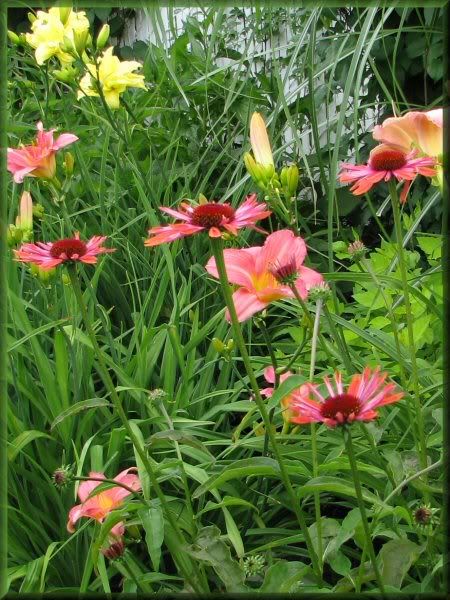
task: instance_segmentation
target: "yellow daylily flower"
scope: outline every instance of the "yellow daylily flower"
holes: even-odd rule
[[[37,64],[41,65],[54,55],[60,60],[61,64],[66,64],[73,61],[74,57],[66,51],[66,37],[73,45],[74,39],[74,33],[80,34],[89,31],[89,22],[85,15],[85,12],[75,12],[71,10],[67,17],[67,9],[63,9],[65,23],[61,19],[60,7],[51,7],[48,12],[42,11],[38,11],[36,17],[31,26],[32,33],[26,33],[26,40],[29,45],[35,49],[35,56]]]
[[[104,52],[97,68],[94,64],[87,64],[88,73],[84,75],[80,82],[81,89],[78,93],[78,99],[84,96],[99,96],[96,84],[100,85],[106,102],[111,109],[117,109],[120,105],[120,94],[124,92],[128,87],[135,87],[145,89],[144,76],[132,72],[142,66],[138,61],[120,61],[118,57],[112,55],[113,47],[110,47]]]

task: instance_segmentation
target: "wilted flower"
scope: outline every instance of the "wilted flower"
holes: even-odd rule
[[[272,213],[266,210],[266,204],[256,202],[256,194],[251,194],[236,210],[229,203],[208,202],[194,206],[182,202],[179,211],[160,206],[160,210],[183,222],[164,226],[153,227],[148,232],[151,237],[143,243],[147,246],[154,246],[169,242],[207,230],[210,237],[220,237],[224,230],[236,236],[240,228],[248,227],[264,232],[254,224],[259,220],[265,218]]]
[[[35,56],[37,64],[41,65],[52,56],[56,56],[64,66],[74,60],[73,56],[67,52],[67,41],[73,45],[74,43],[74,36],[82,34],[87,34],[89,29],[89,21],[85,15],[85,12],[75,12],[68,8],[64,7],[51,7],[48,12],[38,11],[37,16],[33,21],[31,26],[32,32],[26,34],[26,42],[35,49]]]
[[[367,192],[376,184],[383,180],[388,181],[393,177],[400,181],[406,181],[399,200],[404,203],[412,181],[420,174],[429,177],[436,177],[435,160],[429,157],[417,157],[417,150],[413,150],[406,154],[401,148],[384,144],[380,144],[371,151],[367,165],[355,165],[348,163],[342,163],[339,178],[340,182],[345,183],[352,182],[351,192],[356,195],[361,195]]]
[[[87,64],[86,66],[89,72],[84,75],[80,82],[81,89],[78,93],[78,99],[84,96],[99,96],[98,85],[100,87],[106,102],[111,109],[118,109],[120,105],[120,95],[129,87],[145,88],[144,76],[132,72],[143,67],[138,61],[120,61],[119,58],[113,55],[113,47],[109,47],[103,54],[99,62],[98,67],[93,64]]]
[[[56,171],[56,160],[55,155],[58,150],[80,139],[75,134],[64,133],[54,140],[53,135],[55,128],[45,132],[42,122],[38,122],[37,127],[38,133],[34,144],[16,149],[10,148],[7,149],[7,169],[13,174],[15,183],[21,183],[26,176],[37,177],[48,179],[54,179]]]
[[[321,274],[303,265],[307,253],[305,241],[300,237],[296,237],[291,230],[280,230],[269,235],[263,246],[240,249],[224,249],[224,255],[225,265],[229,282],[239,286],[238,290],[233,293],[233,300],[239,321],[244,321],[254,314],[263,310],[272,302],[284,298],[296,297],[291,287],[282,281],[292,282],[301,298],[306,299],[310,287],[323,279]],[[206,271],[218,279],[218,274],[215,259],[211,257],[206,266]],[[225,317],[229,320],[228,310]]]
[[[110,560],[115,560],[122,557],[125,551],[125,544],[121,536],[116,535],[111,537],[110,535],[109,544],[106,548],[102,548],[101,551],[104,556]]]
[[[290,410],[292,411],[291,422],[302,424],[321,422],[330,427],[349,424],[355,421],[371,421],[378,417],[377,409],[382,406],[399,401],[404,396],[403,392],[395,392],[396,387],[395,383],[386,383],[387,373],[380,373],[380,369],[378,366],[374,371],[367,367],[362,374],[354,375],[346,391],[342,384],[342,378],[340,372],[335,372],[334,378],[335,388],[331,385],[328,377],[323,378],[328,395],[323,396],[319,391],[318,386],[309,382],[304,384],[291,394]]]
[[[123,500],[128,497],[132,492],[121,486],[115,486],[100,492],[88,498],[91,494],[102,482],[89,480],[81,483],[78,489],[78,494],[81,504],[77,505],[70,509],[67,528],[70,533],[75,531],[75,523],[82,517],[87,517],[102,522],[109,513],[123,504]],[[130,474],[130,471],[137,471],[136,467],[132,467],[123,471],[116,476],[113,480],[127,486],[132,490],[137,491],[141,490],[141,484],[138,476],[134,474]],[[111,529],[111,534],[120,536],[124,533],[123,523],[119,523]],[[90,472],[88,477],[98,479],[105,479],[105,475],[100,472]]]
[[[115,249],[102,247],[102,243],[108,238],[105,236],[95,236],[86,242],[80,240],[78,231],[74,237],[46,243],[42,242],[30,243],[25,243],[19,249],[14,251],[16,260],[20,262],[25,262],[32,263],[44,270],[51,269],[63,263],[79,261],[88,264],[96,264],[98,254],[113,252]]]

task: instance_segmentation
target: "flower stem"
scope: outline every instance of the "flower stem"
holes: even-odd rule
[[[128,420],[117,392],[114,384],[110,376],[101,350],[98,344],[84,301],[77,273],[75,264],[69,264],[67,268],[72,287],[88,334],[94,350],[98,363],[99,371],[103,381],[110,395],[117,413],[120,418],[129,437],[141,459],[149,476],[150,482],[163,508],[165,515],[175,534],[178,539],[179,547],[186,544],[185,538],[167,505],[166,499],[151,465],[146,452],[140,441],[135,434]],[[201,591],[201,587],[198,581],[197,576],[192,574],[187,567],[184,556],[182,560],[176,560],[180,569],[185,577],[196,591]],[[179,548],[173,550],[178,550],[177,556],[180,556]]]
[[[398,262],[401,276],[406,314],[406,320],[412,370],[412,374],[416,417],[419,436],[419,452],[421,467],[424,470],[427,466],[427,453],[422,409],[420,399],[418,369],[416,359],[416,354],[411,306],[409,297],[407,273],[403,248],[403,238],[398,196],[395,182],[392,178],[389,182],[389,188],[392,204],[394,220],[396,238],[398,249]]]
[[[309,381],[312,383],[314,377],[316,356],[317,342],[319,330],[321,310],[323,301],[320,297],[316,302],[316,310],[311,345],[311,353],[310,364]],[[323,554],[322,541],[322,528],[321,517],[320,496],[320,492],[316,491],[314,494],[314,499],[317,533],[318,557],[322,569],[322,558]],[[318,476],[318,464],[317,441],[317,432],[315,423],[311,423],[311,441],[312,463],[312,470],[314,478]]]
[[[351,431],[345,426],[343,433],[353,478],[358,505],[360,512],[368,549],[375,575],[380,590],[384,595],[384,588],[377,562],[375,552],[373,545],[369,526],[365,509],[361,486],[356,462],[354,452]]]
[[[279,465],[281,478],[291,501],[292,508],[295,513],[308,549],[313,567],[319,581],[323,581],[320,567],[299,501],[294,492],[287,469],[285,465],[277,444],[275,435],[271,426],[269,416],[265,405],[260,393],[259,387],[252,367],[232,297],[230,286],[228,280],[224,258],[222,238],[211,238],[211,245],[215,259],[223,296],[229,312],[235,340],[240,351],[242,358],[254,395],[256,403],[263,419],[265,430],[267,431],[274,455]]]

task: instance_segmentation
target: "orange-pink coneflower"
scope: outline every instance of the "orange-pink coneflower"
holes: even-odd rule
[[[114,248],[105,248],[102,244],[108,238],[105,236],[95,236],[86,242],[79,238],[79,233],[76,231],[74,238],[67,238],[53,242],[24,243],[18,250],[14,250],[15,260],[21,262],[25,262],[37,265],[40,269],[49,270],[63,263],[82,262],[86,264],[96,264],[98,254],[114,252]]]
[[[144,241],[145,246],[155,246],[207,230],[210,237],[220,237],[224,231],[236,235],[239,229],[247,227],[266,233],[256,226],[256,222],[269,216],[271,211],[266,210],[266,204],[257,202],[255,193],[246,198],[242,205],[235,209],[228,203],[208,202],[194,206],[185,202],[181,203],[179,210],[175,210],[165,207],[160,207],[160,210],[183,222],[162,226],[155,226],[148,231],[150,238]]]
[[[362,374],[354,375],[347,389],[343,387],[341,374],[337,371],[334,375],[334,388],[328,377],[324,377],[324,383],[327,393],[322,394],[319,390],[319,386],[309,382],[304,384],[290,395],[289,409],[291,413],[290,418],[291,422],[302,424],[322,422],[330,427],[349,424],[355,421],[371,421],[378,417],[377,409],[382,406],[399,401],[405,395],[400,391],[396,391],[396,384],[386,382],[387,373],[380,373],[380,367],[373,369],[365,368]]]
[[[386,144],[380,144],[371,151],[367,165],[355,165],[348,163],[342,163],[339,179],[342,183],[353,183],[351,190],[355,195],[361,195],[367,192],[375,185],[383,180],[388,181],[392,178],[406,182],[400,196],[400,201],[404,204],[411,183],[419,174],[429,177],[436,176],[435,159],[431,157],[416,157],[419,150],[415,149],[407,153],[400,147]]]

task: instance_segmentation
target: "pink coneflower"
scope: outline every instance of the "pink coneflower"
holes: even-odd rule
[[[265,233],[262,229],[255,226],[256,222],[269,216],[272,212],[266,210],[266,204],[256,202],[256,194],[249,195],[241,206],[235,209],[228,203],[209,202],[195,206],[191,206],[187,203],[182,203],[178,211],[160,206],[160,210],[167,213],[175,218],[185,222],[162,226],[153,227],[148,232],[151,237],[144,242],[145,246],[155,246],[203,231],[208,231],[209,237],[220,237],[224,230],[236,236],[239,229],[246,227]]]
[[[371,421],[378,417],[377,409],[381,406],[396,402],[404,396],[403,392],[394,392],[397,386],[393,383],[386,383],[387,373],[380,373],[379,367],[372,371],[367,367],[362,374],[354,375],[346,391],[342,384],[341,374],[337,371],[334,376],[335,390],[327,377],[323,378],[328,394],[324,396],[319,392],[317,384],[306,383],[290,395],[291,401],[289,407],[292,413],[291,422],[302,424],[321,422],[330,427],[347,424],[357,421]]]
[[[100,492],[88,498],[95,488],[101,484],[101,481],[84,481],[79,485],[78,494],[81,504],[74,506],[69,512],[69,516],[67,526],[67,530],[71,533],[75,531],[75,523],[82,517],[87,517],[102,522],[111,511],[123,504],[123,500],[129,496],[132,492],[120,486],[115,486]],[[136,467],[132,467],[123,471],[116,476],[114,480],[127,486],[135,491],[141,490],[141,484],[138,476],[134,474],[130,474],[130,471],[137,471]],[[122,521],[111,529],[111,535],[119,537],[123,535],[124,531],[124,527]],[[105,475],[100,472],[90,472],[88,477],[98,479],[105,479]]]
[[[56,171],[56,162],[55,155],[57,151],[79,139],[76,135],[67,133],[60,135],[55,141],[53,138],[54,128],[48,131],[44,131],[42,122],[38,122],[37,127],[38,131],[36,140],[33,145],[16,149],[10,148],[7,149],[7,169],[11,172],[16,183],[21,183],[25,176],[38,177],[48,179],[54,179]]]
[[[290,285],[294,285],[299,296],[303,299],[307,298],[309,288],[323,280],[322,275],[310,268],[303,266],[307,251],[305,241],[300,237],[296,237],[291,230],[280,230],[271,234],[267,237],[263,246],[240,249],[224,249],[224,259],[229,283],[240,286],[238,290],[233,293],[233,300],[239,321],[244,321],[256,313],[266,308],[271,302],[286,298],[296,297]],[[206,271],[218,279],[218,274],[215,259],[211,257],[206,266]],[[225,317],[229,320],[228,310]]]
[[[114,248],[106,248],[102,246],[103,242],[108,238],[105,236],[94,236],[89,241],[85,242],[79,239],[79,234],[77,231],[74,237],[46,243],[42,242],[30,243],[23,244],[18,250],[14,250],[16,260],[20,262],[28,262],[36,265],[44,270],[49,270],[63,263],[79,261],[88,264],[96,264],[98,254],[114,252]]]
[[[406,181],[399,200],[404,204],[411,183],[419,174],[429,177],[436,176],[435,166],[436,162],[432,157],[415,158],[417,149],[406,153],[399,147],[386,144],[380,144],[371,151],[367,165],[355,165],[348,163],[342,163],[339,179],[341,183],[354,182],[351,191],[356,195],[361,195],[369,191],[374,185],[383,180],[388,182],[393,176],[399,181]]]

